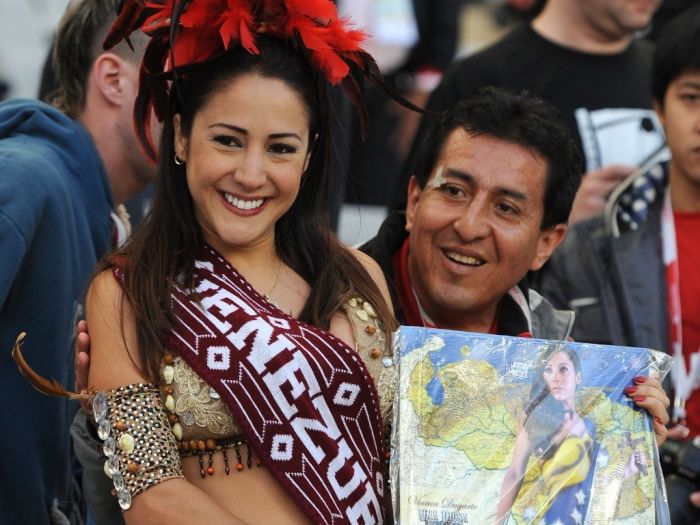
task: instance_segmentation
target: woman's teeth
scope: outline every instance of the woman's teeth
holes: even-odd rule
[[[243,210],[249,210],[258,208],[263,205],[264,199],[248,200],[244,200],[224,192],[224,196],[228,203],[237,208]]]

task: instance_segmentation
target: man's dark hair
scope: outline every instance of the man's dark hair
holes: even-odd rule
[[[682,13],[667,24],[656,45],[654,52],[652,70],[652,93],[655,100],[662,106],[669,85],[682,74],[689,71],[695,71],[700,72],[700,5]]]
[[[452,131],[460,128],[472,135],[487,135],[528,148],[547,163],[547,178],[545,188],[543,220],[541,226],[542,230],[567,222],[575,195],[581,182],[582,168],[581,157],[576,144],[562,116],[552,105],[524,91],[518,94],[497,87],[483,87],[463,99],[455,106],[440,116],[422,144],[415,175],[420,187],[424,187],[432,173],[441,150]]]

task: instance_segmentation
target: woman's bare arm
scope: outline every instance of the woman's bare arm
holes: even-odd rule
[[[517,495],[520,489],[525,471],[531,451],[531,447],[527,433],[523,428],[521,428],[515,441],[513,455],[511,463],[505,475],[501,488],[501,496],[497,506],[495,523],[500,525],[506,522]]]
[[[89,376],[89,385],[97,390],[107,390],[131,384],[150,382],[140,371],[142,367],[138,358],[134,316],[128,301],[123,299],[122,289],[108,270],[96,277],[89,289],[86,302],[88,323],[90,327],[91,350]],[[183,478],[172,478],[149,488],[134,497],[131,508],[123,514],[127,524],[155,524],[168,523],[169,525],[199,523],[241,524],[242,522],[225,510],[204,492],[189,483]]]

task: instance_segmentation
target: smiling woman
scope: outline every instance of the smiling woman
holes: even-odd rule
[[[265,256],[275,260],[274,228],[276,223],[290,208],[297,196],[303,173],[308,165],[310,155],[309,132],[309,117],[301,97],[282,80],[249,73],[237,78],[224,90],[217,92],[197,114],[190,126],[189,135],[185,136],[179,115],[175,115],[175,146],[178,157],[187,163],[187,180],[205,241],[231,260],[235,258],[240,247],[254,245],[268,248]]]
[[[158,184],[148,220],[126,246],[103,263],[87,294],[87,311],[92,348],[89,384],[100,391],[94,405],[99,437],[104,440],[105,463],[127,522],[214,523],[382,522],[384,518],[384,427],[391,405],[392,360],[387,356],[386,334],[395,326],[382,273],[369,259],[341,245],[329,230],[325,208],[329,153],[327,84],[341,82],[355,94],[349,64],[374,72],[373,60],[359,48],[363,34],[346,29],[329,1],[202,2],[194,0],[147,7],[128,1],[107,41],[113,42],[141,25],[151,36],[134,116],[145,148],[153,150],[148,123],[151,108],[163,120]]]

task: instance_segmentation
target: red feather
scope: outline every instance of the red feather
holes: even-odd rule
[[[255,38],[254,33],[252,29],[252,17],[249,25],[246,20],[241,20],[240,32],[241,44],[247,51],[253,54],[259,54],[259,49],[255,42]]]
[[[180,32],[173,48],[174,60],[175,67],[180,67],[203,62],[220,53],[223,49],[219,34],[200,28],[193,28],[189,29],[184,29]],[[174,64],[170,64],[168,70],[172,70]]]
[[[316,20],[324,24],[330,23],[338,18],[337,9],[334,3],[329,0],[285,0],[287,11],[291,16],[303,15]]]
[[[135,29],[135,25],[143,12],[146,8],[142,0],[125,0],[121,10],[115,21],[106,36],[103,45],[103,49],[110,49],[124,39],[128,39],[128,35]]]
[[[360,119],[360,128],[362,141],[366,138],[368,126],[368,113],[363,101],[361,90],[355,78],[351,75],[347,75],[342,81],[341,86],[353,105],[357,108]]]
[[[166,38],[152,39],[146,49],[140,71],[139,88],[135,102],[133,114],[134,118],[134,126],[140,143],[149,159],[156,161],[157,153],[151,127],[151,116],[154,111],[158,119],[162,122],[167,112],[167,97],[163,97],[161,93],[167,93],[167,82],[162,74],[164,61],[168,55],[167,50],[169,44]]]
[[[362,44],[367,40],[368,36],[365,31],[358,29],[349,29],[349,20],[345,19],[339,19],[330,24],[328,28],[332,35],[333,41],[337,48],[344,51],[358,51],[362,49]]]
[[[152,8],[154,12],[145,20],[141,28],[143,32],[149,35],[152,35],[160,30],[169,28],[171,21],[173,3],[167,3],[166,5],[162,5],[151,2],[147,3],[147,7]]]
[[[181,26],[188,28],[199,27],[204,28],[215,29],[215,24],[227,6],[225,1],[219,0],[198,0],[190,3],[188,7],[184,10],[179,22]]]
[[[345,76],[349,74],[349,66],[330,44],[333,40],[334,35],[332,30],[326,27],[316,25],[313,21],[305,17],[295,17],[288,22],[288,30],[298,33],[304,44],[311,52],[312,59],[320,69],[324,71],[329,82],[333,85],[340,83]]]
[[[252,28],[254,23],[253,15],[250,9],[250,1],[228,0],[229,9],[224,11],[217,22],[220,26],[219,32],[221,36],[224,48],[228,50],[231,42],[240,41],[242,46],[249,52],[257,55],[260,52],[255,43],[255,39]],[[238,8],[234,8],[233,4],[238,4]]]
[[[308,50],[312,64],[322,73],[330,84],[340,84],[351,100],[359,109],[363,136],[367,126],[367,113],[363,104],[360,86],[351,73],[352,66],[369,81],[384,87],[393,98],[405,106],[422,111],[406,100],[384,83],[376,63],[361,47],[368,37],[364,31],[352,29],[351,20],[339,18],[335,4],[330,0],[126,0],[105,41],[105,45],[114,45],[139,28],[152,37],[142,64],[139,91],[134,110],[135,125],[139,139],[151,159],[155,159],[156,153],[150,127],[152,111],[161,121],[167,113],[171,78],[176,82],[179,75],[172,75],[174,67],[182,74],[187,74],[187,67],[213,59],[239,43],[248,53],[259,54],[256,39],[259,33],[301,44]]]
[[[88,399],[93,395],[88,393],[77,393],[66,390],[57,380],[48,380],[32,369],[26,361],[20,349],[27,334],[23,332],[18,335],[11,354],[17,365],[19,370],[32,386],[40,392],[48,395],[70,399]]]

